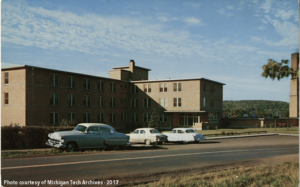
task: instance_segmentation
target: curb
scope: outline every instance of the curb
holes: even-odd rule
[[[277,133],[269,133],[267,134],[259,134],[247,135],[233,136],[229,136],[213,137],[207,137],[206,140],[220,139],[224,139],[237,138],[243,138],[252,137],[263,136],[267,136],[280,135]]]

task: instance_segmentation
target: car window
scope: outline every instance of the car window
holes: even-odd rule
[[[142,130],[141,129],[140,134],[145,134],[145,132],[146,131]]]
[[[194,133],[196,132],[192,129],[188,129],[187,131],[186,129],[186,133]]]
[[[155,129],[151,129],[150,132],[151,133],[161,133],[159,131]]]
[[[176,130],[173,130],[172,133],[176,133]]]
[[[135,134],[139,134],[139,130],[135,130],[134,133]]]
[[[87,131],[89,133],[99,133],[99,128],[97,127],[89,127]]]
[[[75,130],[83,132],[85,131],[87,127],[81,125],[77,125],[74,130]]]
[[[101,127],[100,132],[100,133],[104,133],[107,134],[111,133],[111,130],[110,129]]]
[[[178,130],[178,133],[184,133],[184,131],[180,130]]]

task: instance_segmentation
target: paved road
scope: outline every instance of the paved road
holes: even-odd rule
[[[144,173],[152,173],[172,171],[181,169],[196,168],[203,168],[213,166],[219,166],[232,163],[250,161],[254,162],[259,159],[264,158],[271,158],[275,156],[285,156],[299,154],[299,137],[283,136],[274,135],[270,136],[242,138],[214,140],[209,140],[203,143],[191,144],[166,144],[162,146],[166,149],[152,150],[145,150],[131,151],[127,150],[102,152],[98,154],[88,155],[59,156],[51,157],[30,158],[16,159],[3,159],[1,164],[2,186],[5,180],[14,181],[42,181],[47,180],[68,181],[103,179],[117,179],[127,175],[132,175]]]

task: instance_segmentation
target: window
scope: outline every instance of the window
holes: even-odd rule
[[[214,84],[211,84],[210,87],[210,92],[213,93],[214,93]]]
[[[116,122],[116,114],[115,113],[111,113],[110,116],[110,122],[112,123]]]
[[[182,91],[181,88],[182,88],[182,84],[177,82],[178,83],[174,83],[174,92],[178,92]]]
[[[91,88],[90,79],[85,78],[84,81],[84,89],[86,90],[90,90]]]
[[[145,100],[144,98],[144,107],[147,108],[151,107],[151,99],[150,98],[146,98]]]
[[[131,121],[134,122],[138,122],[138,117],[137,113],[132,113],[131,116]]]
[[[151,84],[144,84],[144,92],[146,93],[150,93],[151,91]]]
[[[75,113],[68,113],[68,121],[71,121],[69,122],[74,123],[76,121],[76,117]]]
[[[206,105],[206,100],[204,96],[203,98],[203,107],[207,106]]]
[[[123,113],[122,116],[122,122],[127,122],[127,113]]]
[[[9,84],[9,72],[5,72],[5,84]]]
[[[145,130],[141,130],[140,133],[141,134],[145,134]]]
[[[103,81],[98,81],[98,91],[104,91],[104,85]]]
[[[167,92],[167,83],[160,83],[160,92]]]
[[[151,117],[151,114],[149,113],[144,113],[144,122],[148,123]]]
[[[99,133],[99,128],[97,127],[92,127],[94,126],[90,127],[89,127],[87,131],[89,133],[93,133],[91,134],[95,133]]]
[[[110,103],[111,108],[112,107],[116,107],[116,99],[115,98],[111,98]]]
[[[210,107],[214,107],[214,99],[212,97],[210,100]]]
[[[179,126],[191,126],[195,124],[193,123],[200,123],[200,114],[194,113],[182,113],[180,114],[179,115]]]
[[[71,94],[69,94],[68,97],[68,106],[75,106],[76,104],[76,102],[75,95]]]
[[[52,112],[54,113],[50,113],[50,125],[58,125],[59,124],[58,113]]]
[[[90,96],[85,96],[84,101],[84,106],[89,107],[91,103],[91,101]]]
[[[129,100],[125,99],[121,99],[121,103],[123,104],[127,104],[127,101]]]
[[[97,117],[98,115],[98,121],[99,123],[103,123],[104,121],[104,117],[103,113],[98,113]]]
[[[76,84],[75,81],[75,77],[71,76],[69,76],[68,79],[68,87],[71,88],[75,88]]]
[[[59,82],[58,84],[59,79],[58,78],[58,74],[50,74],[50,86],[59,86]]]
[[[91,122],[91,117],[90,113],[84,113],[84,122],[89,123]]]
[[[133,93],[138,93],[138,87],[135,85],[133,85],[131,86],[132,90],[131,88],[132,92]]]
[[[5,95],[5,104],[9,104],[9,93],[6,92]]]
[[[131,107],[133,108],[137,108],[138,106],[138,99],[132,99],[131,102]]]
[[[209,113],[208,116],[208,122],[211,123],[218,123],[218,114],[216,113]]]
[[[103,100],[102,96],[100,96],[98,97],[99,101],[98,99],[98,105],[99,107],[103,107],[104,105],[103,104]]]
[[[55,106],[57,106],[59,103],[59,95],[56,93],[51,93],[50,96],[50,105]]]
[[[159,101],[161,106],[166,108],[167,106],[168,108],[168,99],[166,98],[160,98]]]
[[[160,117],[160,121],[163,123],[166,123],[167,122],[167,118],[163,112]]]
[[[182,105],[182,103],[180,102],[182,102],[181,99],[182,98],[174,98],[174,107],[181,107]]]
[[[111,92],[116,92],[116,87],[115,83],[111,83]]]

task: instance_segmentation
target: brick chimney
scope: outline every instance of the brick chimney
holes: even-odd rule
[[[299,116],[299,77],[298,79],[296,75],[294,75],[291,77],[290,88],[289,113],[289,117],[293,117],[298,118]],[[292,70],[297,70],[297,69],[299,66],[299,53],[293,53],[291,56],[291,67],[294,69]]]
[[[135,64],[134,60],[130,60],[129,66],[129,70],[133,73],[135,65]]]

